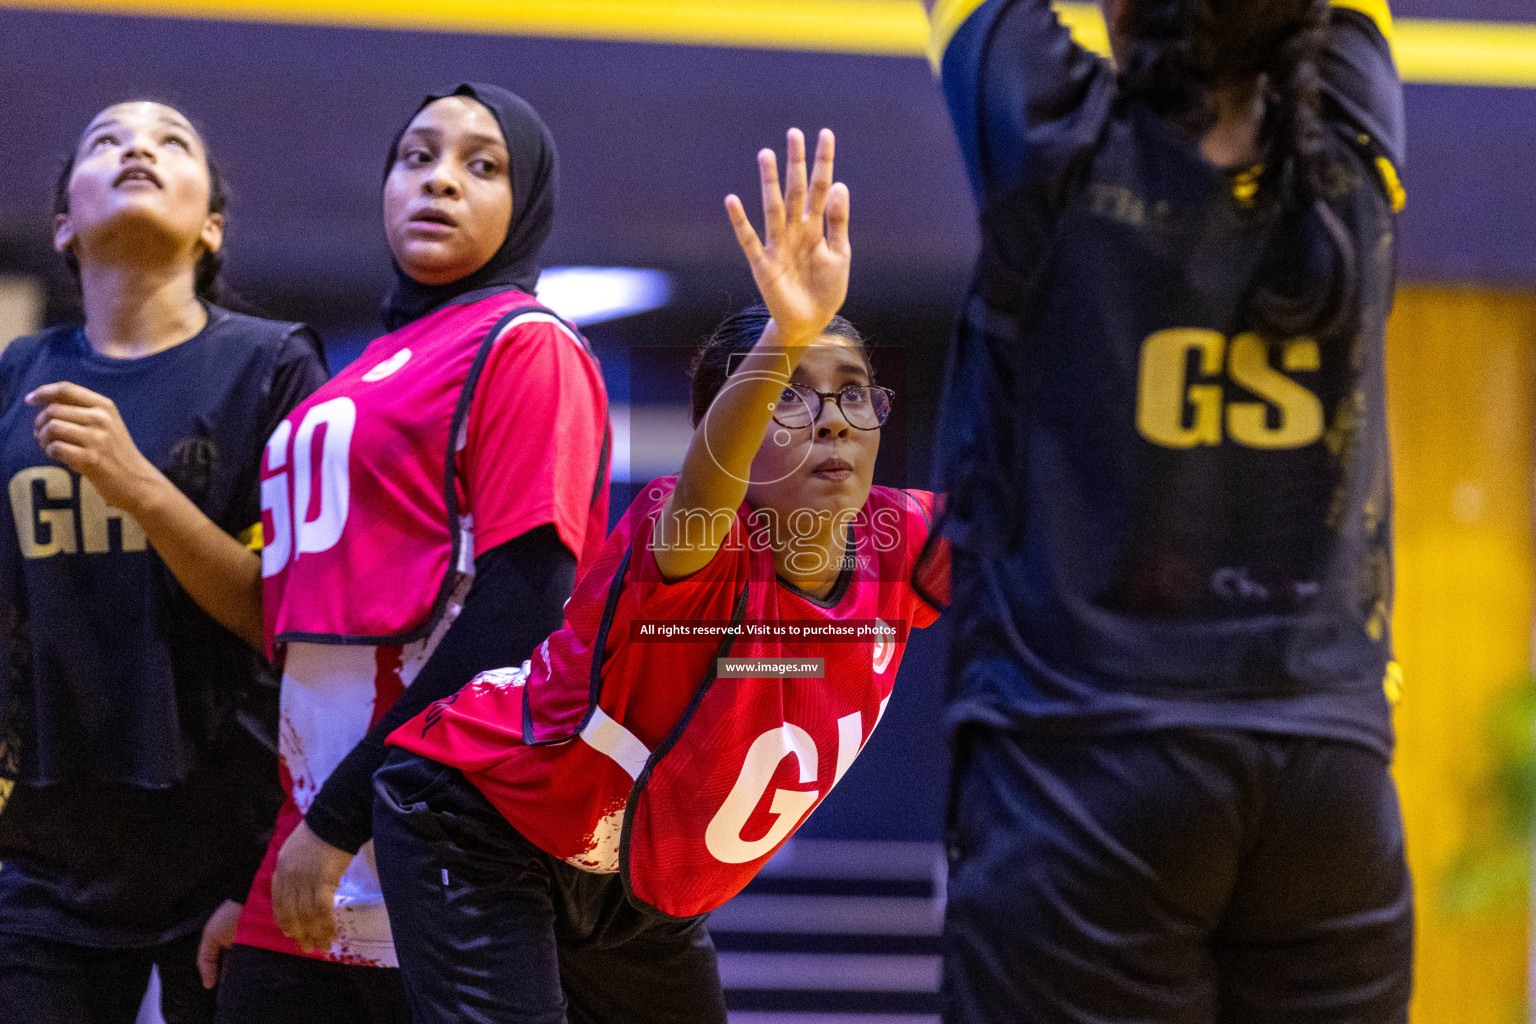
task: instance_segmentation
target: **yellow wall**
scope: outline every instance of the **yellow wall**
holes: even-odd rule
[[[1405,674],[1404,698],[1397,712],[1397,765],[1418,899],[1419,929],[1414,1024],[1509,1024],[1518,1019],[1525,982],[1528,910],[1518,905],[1474,917],[1450,917],[1440,906],[1440,878],[1470,833],[1489,824],[1475,797],[1487,765],[1485,727],[1491,701],[1530,670],[1533,620],[1533,493],[1536,477],[1536,298],[1473,290],[1403,288],[1388,334],[1388,397],[1396,478],[1398,586],[1395,623],[1397,652]]]

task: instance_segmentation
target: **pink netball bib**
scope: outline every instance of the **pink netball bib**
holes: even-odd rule
[[[459,564],[474,558],[466,543],[456,466],[478,377],[495,342],[513,327],[530,319],[556,323],[576,345],[585,346],[579,335],[524,293],[512,291],[440,310],[373,342],[363,355],[292,412],[272,433],[262,463],[264,611],[269,644],[292,642],[404,644],[427,635],[444,612]]]

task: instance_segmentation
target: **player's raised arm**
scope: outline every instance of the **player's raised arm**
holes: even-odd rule
[[[1070,155],[1094,140],[1079,137],[1086,126],[1096,123],[1096,110],[1112,101],[1116,74],[1110,62],[1077,43],[1049,0],[935,0],[930,6],[929,58],[941,84],[976,201],[983,207],[998,197],[1010,193],[1028,177],[1048,194],[1056,188],[1055,178]]]
[[[819,137],[814,168],[807,178],[804,137],[798,129],[789,130],[787,144],[786,188],[781,191],[775,154],[766,148],[758,156],[764,213],[764,235],[759,238],[736,195],[727,196],[726,208],[760,293],[773,318],[756,345],[733,366],[731,376],[695,430],[678,482],[662,511],[662,522],[652,534],[651,547],[663,576],[674,580],[698,571],[713,559],[746,495],[752,462],[761,446],[773,412],[806,348],[821,334],[846,298],[851,262],[849,235],[850,199],[846,185],[834,182],[834,135],[824,128]],[[697,530],[683,527],[694,522],[708,523],[708,534],[701,539]]]
[[[1330,0],[1328,41],[1316,67],[1325,93],[1329,95],[1351,124],[1355,132],[1364,135],[1377,154],[1376,169],[1395,209],[1400,211],[1407,198],[1402,186],[1406,151],[1406,132],[1403,90],[1392,52],[1393,24],[1388,0]]]

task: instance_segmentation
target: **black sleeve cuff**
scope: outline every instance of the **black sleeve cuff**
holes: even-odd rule
[[[318,797],[305,817],[305,823],[314,834],[328,844],[354,856],[371,836],[371,770],[366,775],[370,799],[360,808],[367,813],[337,813],[341,809],[358,811],[359,799],[338,799],[322,803]],[[356,786],[347,786],[344,791],[349,795],[355,790]]]

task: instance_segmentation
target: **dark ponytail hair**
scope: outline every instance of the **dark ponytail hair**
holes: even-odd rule
[[[734,313],[721,323],[696,353],[690,367],[692,423],[697,427],[730,375],[733,356],[752,350],[772,318],[766,306],[759,303]],[[845,338],[855,343],[868,366],[868,343],[856,328],[840,315],[835,315],[821,334]]]
[[[205,302],[223,305],[233,296],[227,296],[218,279],[223,266],[223,257],[220,252],[204,251],[197,262],[194,285],[196,295]],[[76,158],[73,150],[65,159],[55,184],[52,213],[56,216],[69,214],[69,189]],[[227,204],[227,194],[219,167],[205,148],[205,159],[210,179],[209,214],[224,214]],[[63,255],[66,264],[78,285],[80,278],[80,270],[77,258],[71,250],[65,249]]]
[[[1221,87],[1264,83],[1267,112],[1266,132],[1273,148],[1259,186],[1279,198],[1280,216],[1252,293],[1250,308],[1260,330],[1275,339],[1305,334],[1327,337],[1351,326],[1359,283],[1358,255],[1353,239],[1329,203],[1337,188],[1338,169],[1327,145],[1319,66],[1329,36],[1329,0],[1127,0],[1120,28],[1131,44],[1122,77],[1125,94],[1142,97],[1159,113],[1199,137],[1217,121],[1217,92]]]

